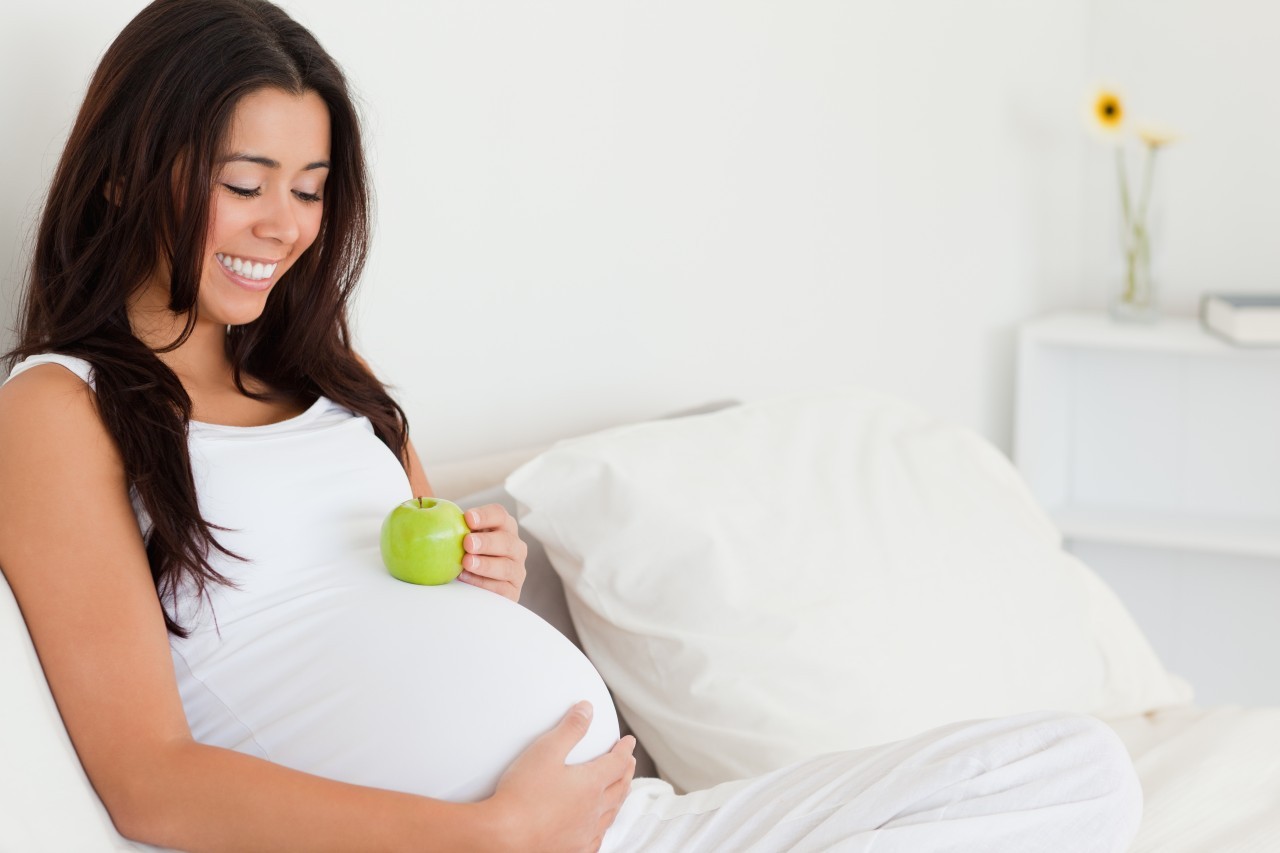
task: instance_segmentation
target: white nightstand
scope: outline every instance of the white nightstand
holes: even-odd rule
[[[1146,631],[1168,666],[1194,683],[1201,702],[1280,703],[1280,349],[1242,349],[1210,336],[1193,317],[1169,317],[1153,325],[1117,324],[1101,312],[1054,314],[1029,322],[1019,330],[1014,459],[1032,489],[1068,539],[1068,547],[1112,584]]]

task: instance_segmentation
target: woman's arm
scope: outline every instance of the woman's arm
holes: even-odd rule
[[[121,456],[97,414],[90,388],[62,367],[51,365],[32,368],[0,389],[0,563],[17,599],[59,710],[87,775],[121,833],[142,841],[187,850],[430,850],[505,849],[526,830],[571,833],[545,837],[587,850],[626,795],[619,783],[630,778],[630,744],[624,740],[609,754],[589,764],[566,767],[554,752],[584,724],[572,715],[543,740],[553,742],[531,759],[540,793],[524,777],[506,783],[492,799],[476,804],[456,804],[324,779],[193,740],[179,699],[166,630],[128,493]],[[540,811],[559,815],[559,823],[549,827]]]
[[[406,440],[405,453],[408,464],[408,474],[414,497],[435,497],[427,478],[421,462],[411,440]]]
[[[466,520],[474,534],[466,538],[464,545],[467,555],[464,559],[464,570],[459,577],[461,581],[495,592],[513,601],[518,602],[526,574],[525,564],[528,548],[519,535],[517,522],[500,503],[481,506],[467,511]],[[411,440],[406,442],[405,461],[413,497],[435,497]],[[372,374],[372,367],[358,354],[353,353],[358,361]]]

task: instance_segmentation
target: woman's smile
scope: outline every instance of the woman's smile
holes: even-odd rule
[[[217,253],[215,257],[222,272],[234,283],[249,290],[257,292],[265,291],[271,287],[279,261],[265,261]]]

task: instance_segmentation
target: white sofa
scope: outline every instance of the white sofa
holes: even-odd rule
[[[1186,683],[1166,672],[1123,607],[1098,578],[1070,556],[1006,459],[974,434],[889,397],[857,389],[834,390],[741,405],[710,404],[703,413],[624,426],[558,442],[427,469],[436,494],[469,505],[501,501],[519,516],[530,552],[524,602],[580,644],[604,676],[625,719],[655,762],[642,767],[688,789],[764,768],[811,752],[856,747],[955,719],[1051,707],[1100,715],[1125,739],[1143,782],[1147,808],[1134,852],[1280,850],[1280,708],[1198,707]],[[0,581],[0,851],[147,850],[118,836],[75,757],[9,588]]]

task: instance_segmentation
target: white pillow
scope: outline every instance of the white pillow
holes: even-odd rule
[[[1006,459],[979,436],[883,394],[849,388],[762,401],[713,414],[626,426],[557,444],[510,475],[505,485],[519,503],[521,526],[541,540],[562,579],[582,643],[665,778],[684,791],[759,773],[818,753],[888,742],[946,722],[1047,708],[1104,714],[1128,713],[1191,699],[1185,682],[1168,675],[1120,603],[1092,572],[1062,550],[1059,535]]]
[[[131,851],[160,849],[132,843],[120,836],[83,770],[56,707],[20,611],[6,580],[0,575],[0,693],[3,697],[3,718],[0,727],[0,850],[60,853],[64,851]]]

